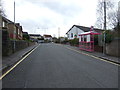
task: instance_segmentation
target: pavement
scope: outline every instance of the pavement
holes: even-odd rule
[[[29,52],[37,46],[40,45],[36,43],[36,44],[28,47],[19,51],[18,51],[15,53],[9,56],[3,57],[2,58],[2,67],[0,67],[0,72],[10,66],[15,64],[17,62]]]
[[[118,86],[118,65],[95,58],[79,53],[75,50],[70,49],[62,45],[60,45],[52,43],[45,43],[41,44],[28,56],[16,67],[8,74],[2,79],[2,84],[3,88],[117,88]]]
[[[71,48],[72,48],[81,52],[95,56],[106,60],[109,61],[119,64],[120,64],[120,57],[111,56],[106,54],[104,54],[100,52],[87,52],[89,51],[80,50],[79,47],[72,46],[68,45],[63,45]]]

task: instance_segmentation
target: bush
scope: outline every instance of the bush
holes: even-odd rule
[[[69,41],[66,37],[65,40],[60,43],[65,44],[69,43]]]
[[[30,39],[29,35],[23,35],[23,40],[30,40]]]
[[[105,32],[105,43],[109,43],[112,42],[113,38],[114,38],[113,31],[107,30]],[[102,39],[104,42],[104,32],[102,35]]]
[[[75,45],[79,45],[79,39],[77,38],[73,38],[75,39],[69,40],[70,45],[77,46]]]

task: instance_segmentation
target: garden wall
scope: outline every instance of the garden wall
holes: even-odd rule
[[[120,45],[119,47],[120,43],[120,39],[116,39],[114,40],[109,44],[106,45],[106,54],[114,56],[120,57]]]
[[[30,42],[21,40],[19,41],[15,40],[15,41],[14,40],[10,40],[8,34],[8,32],[6,31],[2,31],[2,56],[8,56],[14,53],[15,52],[19,51],[20,50],[28,47],[35,44],[34,42]],[[15,51],[14,48],[14,44],[15,43]]]

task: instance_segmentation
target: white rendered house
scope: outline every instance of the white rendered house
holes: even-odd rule
[[[91,27],[80,26],[78,25],[73,25],[68,31],[66,34],[67,34],[67,37],[70,41],[70,39],[79,38],[81,36],[78,36],[82,33],[89,32],[91,28]],[[98,33],[102,33],[103,31],[103,30],[95,28],[93,28],[94,31]],[[102,44],[102,39],[100,34],[98,38],[99,43],[100,47]]]

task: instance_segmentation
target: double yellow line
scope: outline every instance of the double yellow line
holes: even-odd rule
[[[39,45],[36,47],[26,55],[20,60],[11,68],[1,76],[0,75],[0,80],[2,80],[2,78],[3,78],[10,72],[17,66],[26,58],[36,49],[37,49]]]

